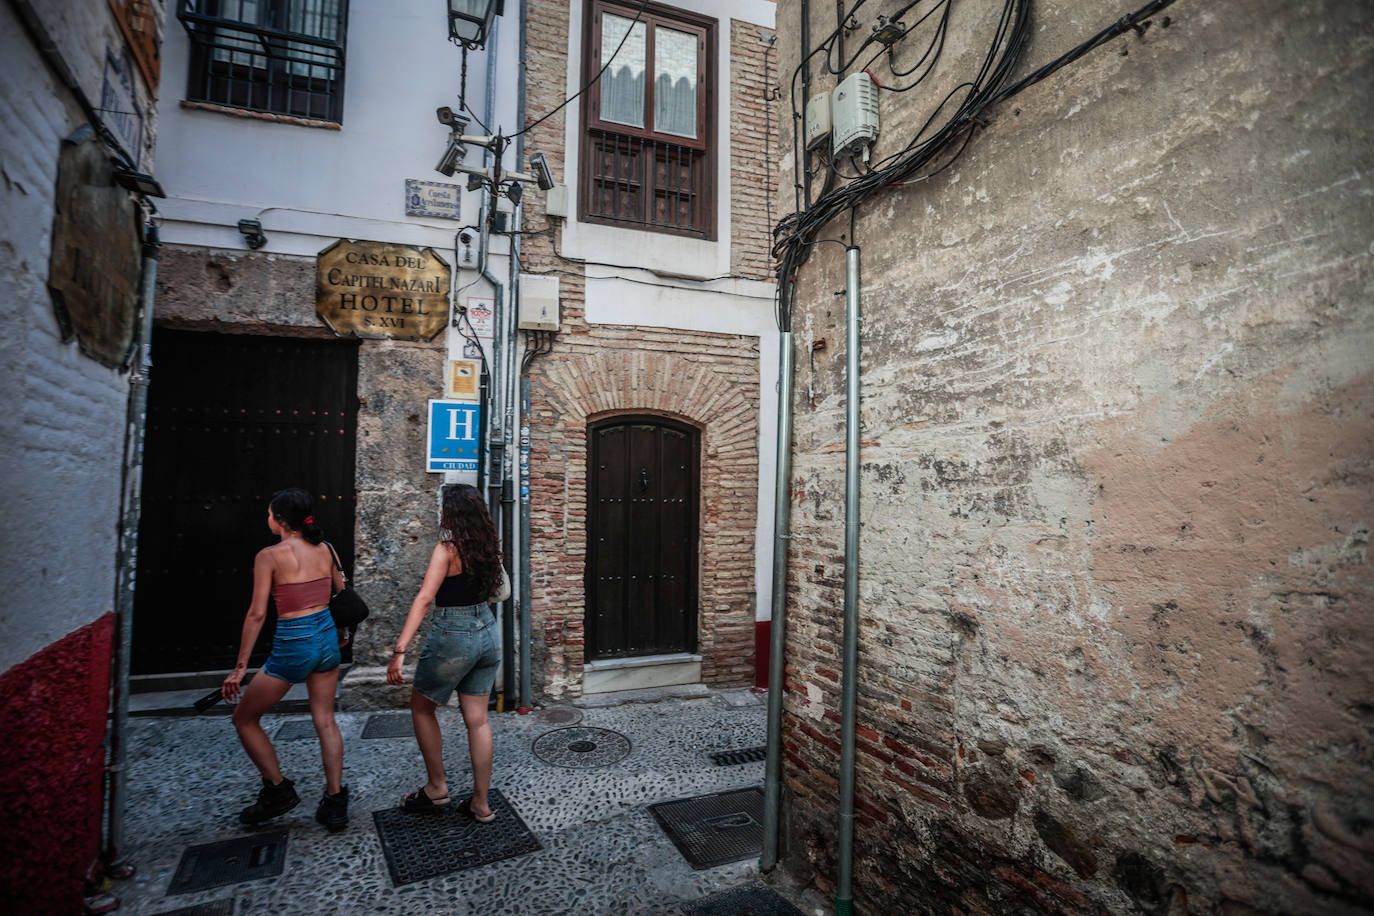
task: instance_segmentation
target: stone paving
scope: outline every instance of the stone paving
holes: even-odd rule
[[[234,914],[415,913],[474,914],[669,914],[715,892],[759,881],[757,858],[694,872],[646,809],[652,803],[763,784],[763,762],[715,766],[709,753],[761,745],[765,739],[765,698],[745,690],[707,692],[698,687],[696,693],[607,695],[580,701],[583,727],[613,730],[629,739],[630,752],[618,761],[594,768],[558,767],[540,760],[530,749],[536,738],[564,725],[545,722],[546,716],[492,713],[496,760],[493,780],[543,845],[542,851],[394,888],[371,816],[425,781],[422,763],[413,737],[361,739],[370,711],[337,714],[345,743],[345,781],[351,792],[349,829],[331,836],[312,819],[324,783],[314,739],[276,740],[284,773],[295,781],[303,802],[295,810],[256,829],[238,824],[237,812],[251,802],[260,784],[225,715],[131,719],[127,852],[139,874],[112,889],[124,901],[120,913],[159,914],[232,898]],[[282,875],[204,891],[167,896],[168,887],[186,847],[281,829],[290,834]],[[440,709],[451,795],[462,799],[471,786],[465,733],[457,709]],[[812,893],[777,885],[776,889],[805,913],[820,915],[829,909]],[[295,714],[264,718],[269,734],[309,717]]]

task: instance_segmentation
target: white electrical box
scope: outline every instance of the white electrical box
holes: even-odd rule
[[[524,330],[558,331],[560,324],[559,295],[559,278],[555,276],[536,275],[521,273],[519,279],[520,298],[518,317],[518,328]]]
[[[831,104],[831,93],[825,92],[810,99],[805,107],[804,124],[805,147],[809,150],[821,145],[829,138],[832,129]]]
[[[569,190],[567,185],[555,185],[546,192],[545,203],[545,211],[547,216],[567,219],[569,210]]]
[[[879,131],[878,89],[872,78],[865,72],[857,72],[842,80],[833,93],[831,112],[834,156],[856,155],[863,151],[866,160],[867,150],[877,138]]]

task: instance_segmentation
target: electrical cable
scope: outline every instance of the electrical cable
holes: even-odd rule
[[[615,59],[625,42],[633,31],[634,25],[640,22],[648,0],[641,0],[635,16],[626,30],[615,50],[594,77],[571,96],[566,98],[557,106],[546,114],[517,132],[511,135],[511,139],[518,137],[537,127],[580,96],[598,82],[606,70]]]

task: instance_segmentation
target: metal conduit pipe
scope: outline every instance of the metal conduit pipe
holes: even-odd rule
[[[111,727],[109,757],[108,824],[102,856],[108,872],[122,857],[126,773],[129,684],[139,527],[141,514],[141,481],[147,409],[147,390],[150,379],[152,331],[159,242],[156,227],[149,225],[145,231],[139,301],[142,319],[130,379],[122,484],[122,511],[119,530],[116,599],[116,646],[113,676],[113,721]]]
[[[852,912],[853,896],[852,883],[854,813],[857,658],[859,545],[860,369],[860,250],[855,245],[846,248],[846,447],[845,470],[845,562],[841,712],[841,763],[839,787],[839,824],[835,916],[849,916]]]
[[[778,859],[781,782],[781,725],[783,701],[786,604],[786,578],[790,532],[791,447],[792,441],[792,392],[794,369],[793,337],[790,329],[780,332],[780,361],[778,391],[778,422],[776,456],[774,542],[771,611],[763,844],[760,867],[768,871],[776,866]]]
[[[528,515],[526,510],[522,517],[521,540],[519,549],[520,577],[513,599],[517,603],[519,623],[519,706],[529,707],[532,703],[531,643],[529,594]],[[523,224],[523,207],[517,206],[511,253],[511,305],[509,327],[509,400],[507,406],[507,440],[513,444],[514,405],[519,375],[516,358],[520,296],[519,270]],[[526,89],[527,1],[520,0],[518,15],[519,39],[518,43],[519,55],[516,100],[516,147],[517,167],[524,164],[525,95]],[[515,501],[514,488],[508,477],[502,504],[513,505]],[[522,420],[523,455],[528,455],[528,433],[523,428],[527,421]],[[521,504],[528,510],[528,498]],[[522,403],[528,396],[523,393]],[[527,456],[524,467],[528,469]]]

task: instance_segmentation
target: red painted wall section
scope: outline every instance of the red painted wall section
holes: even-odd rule
[[[756,659],[755,686],[761,688],[768,688],[771,645],[771,620],[756,621],[755,628]]]
[[[108,613],[0,675],[0,823],[0,896],[8,913],[80,913],[85,871],[99,853],[102,819],[104,749],[114,616]]]

